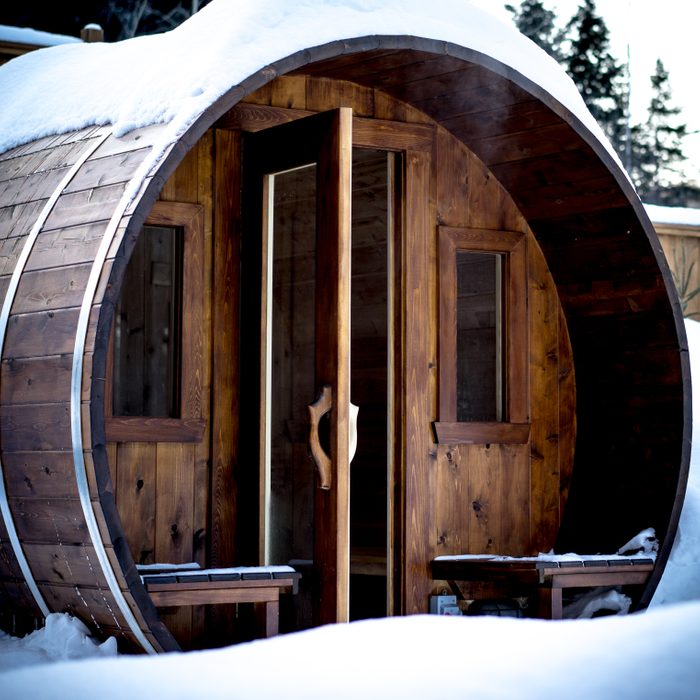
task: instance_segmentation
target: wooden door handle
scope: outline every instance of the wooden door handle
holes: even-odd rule
[[[319,424],[322,417],[331,410],[332,404],[332,390],[330,385],[324,385],[316,401],[308,406],[310,421],[309,445],[313,459],[316,465],[320,481],[319,486],[321,489],[328,490],[331,488],[331,460],[326,453],[320,443],[319,434]]]
[[[357,423],[359,411],[359,407],[352,403],[350,403],[349,418],[349,433],[350,437],[349,454],[349,461],[351,463],[356,453],[357,445]]]

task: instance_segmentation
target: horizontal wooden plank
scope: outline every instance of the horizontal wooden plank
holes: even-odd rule
[[[607,169],[589,148],[577,148],[546,155],[498,164],[491,164],[490,169],[506,189],[516,191],[523,197],[526,192],[539,190],[548,186],[567,185],[582,181],[606,178],[611,179]]]
[[[86,140],[104,135],[104,133],[112,129],[111,125],[103,125],[101,126],[89,126],[85,128],[74,131],[47,136],[18,146],[3,153],[0,160],[9,160],[40,151],[50,150],[59,146]]]
[[[38,452],[9,452],[3,455],[3,466],[7,493],[9,497],[19,498],[24,497],[39,497],[61,499],[75,499],[79,498],[76,482],[74,465],[72,453],[64,451],[42,451]],[[95,498],[97,494],[93,491],[90,497]]]
[[[435,136],[434,127],[423,124],[415,124],[386,120],[355,117],[353,121],[353,145],[399,151],[408,149],[415,150],[431,150]],[[240,103],[230,110],[216,125],[220,128],[234,128],[254,132],[315,114],[314,112],[298,109],[289,109],[244,103]]]
[[[46,270],[26,272],[22,275],[12,307],[12,314],[21,314],[41,311],[47,309],[59,309],[80,306],[85,292],[92,267],[88,262],[84,264]]]
[[[75,225],[91,223],[110,219],[124,191],[126,185],[122,183],[85,190],[63,195],[59,197],[48,218],[44,227],[47,230],[62,228]]]
[[[85,163],[67,185],[64,191],[68,193],[125,182],[131,179],[150,152],[150,147],[91,158]]]
[[[39,403],[51,403],[69,400],[72,375],[72,355],[64,355],[41,358],[26,358],[3,361],[0,367],[0,403],[5,405]],[[87,355],[83,370],[83,399],[89,399],[90,381],[92,370],[92,355]]]
[[[76,331],[80,309],[75,308],[16,315],[12,315],[9,320],[3,355],[3,359],[14,359],[28,357],[39,357],[72,353],[75,347]],[[97,309],[93,308],[88,326],[87,347],[92,347],[96,325]]]
[[[126,622],[120,612],[119,608],[108,588],[83,585],[75,585],[67,580],[64,585],[56,584],[52,585],[42,584],[41,590],[48,604],[52,610],[66,612],[84,621],[92,630],[110,636],[114,628],[126,627]]]
[[[613,178],[607,176],[593,180],[580,180],[570,183],[560,183],[516,194],[514,198],[522,213],[528,218],[534,217],[540,219],[549,216],[555,217],[577,215],[592,211],[598,212],[610,208],[617,208],[626,204],[627,200],[623,192]]]
[[[0,161],[0,181],[21,178],[40,172],[66,168],[74,164],[85,151],[94,143],[94,139],[89,139],[60,144],[51,148],[26,154],[15,158]]]
[[[56,542],[49,544],[28,543],[24,547],[25,556],[31,564],[33,573],[37,582],[41,584],[66,584],[110,590],[93,546],[61,544],[57,546]]]
[[[68,165],[62,168],[34,173],[4,181],[0,181],[0,203],[4,206],[10,206],[42,199],[48,199],[54,192],[70,169]]]
[[[26,203],[0,207],[0,239],[21,237],[29,234],[39,215],[46,203],[44,199]]]
[[[470,119],[466,120],[461,117],[442,120],[441,125],[467,144],[472,141],[501,135],[532,130],[559,123],[562,121],[560,116],[538,100],[530,100],[501,106],[497,109],[488,109],[475,115]]]
[[[12,406],[0,406],[0,436],[4,451],[72,450],[70,411],[70,405],[66,403],[55,404]]]
[[[529,440],[531,425],[527,423],[505,423],[457,422],[434,422],[433,425],[437,443],[444,444],[526,444]]]
[[[92,262],[105,234],[106,228],[105,221],[101,223],[82,225],[51,231],[44,231],[38,236],[24,269],[28,271]]]
[[[110,416],[105,422],[106,439],[111,442],[160,442],[193,443],[201,442],[206,426],[206,420],[197,418],[180,419],[137,417],[130,417]]]
[[[32,498],[13,498],[9,499],[10,508],[17,533],[23,543],[34,542],[47,542],[54,541],[63,545],[86,544],[90,542],[90,536],[79,499]]]
[[[532,96],[511,82],[501,79],[497,79],[492,82],[465,89],[458,89],[449,95],[433,96],[414,101],[411,92],[411,84],[390,90],[392,95],[414,105],[440,123],[444,120],[451,119],[461,116],[473,115],[496,108],[500,109],[510,105],[530,101]]]

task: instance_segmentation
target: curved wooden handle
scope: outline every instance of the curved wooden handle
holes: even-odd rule
[[[332,408],[332,390],[330,385],[324,385],[316,401],[308,406],[310,421],[310,425],[309,444],[312,456],[317,468],[320,482],[320,488],[326,490],[331,489],[331,459],[328,457],[320,443],[319,434],[319,425],[321,418]]]
[[[349,438],[350,442],[349,449],[349,461],[351,463],[356,453],[357,445],[357,423],[359,411],[359,406],[352,403],[349,404]]]

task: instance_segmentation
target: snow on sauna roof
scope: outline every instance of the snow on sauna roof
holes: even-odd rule
[[[234,86],[267,65],[296,52],[333,41],[376,35],[405,35],[449,42],[481,52],[507,65],[542,87],[573,113],[614,154],[611,147],[584,104],[573,82],[553,59],[509,25],[463,0],[308,0],[215,0],[171,32],[112,43],[68,44],[35,51],[8,62],[0,68],[0,92],[3,96],[3,108],[0,112],[0,151],[46,136],[96,125],[112,124],[117,137],[139,127],[166,122],[165,144],[176,141],[206,108]]]

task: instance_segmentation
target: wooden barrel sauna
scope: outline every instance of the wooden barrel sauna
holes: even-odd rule
[[[70,611],[101,635],[115,635],[123,648],[156,652],[177,649],[178,612],[159,616],[134,564],[167,558],[221,567],[241,562],[240,484],[247,478],[239,461],[240,429],[231,418],[241,410],[234,386],[222,389],[240,350],[234,326],[223,322],[239,309],[240,133],[346,106],[369,124],[407,123],[426,146],[409,150],[406,162],[428,182],[429,202],[405,216],[424,223],[402,259],[403,308],[424,309],[425,318],[409,319],[403,333],[412,350],[401,357],[400,474],[396,482],[397,566],[393,613],[426,612],[434,585],[428,568],[434,556],[493,548],[516,555],[542,551],[613,552],[639,530],[654,526],[661,543],[654,570],[637,605],[647,605],[670,555],[688,472],[691,432],[689,364],[681,310],[657,237],[627,177],[606,148],[570,111],[513,67],[463,46],[407,36],[373,36],[313,47],[272,63],[223,94],[166,152],[152,152],[166,126],[156,125],[117,137],[107,125],[56,135],[16,147],[0,155],[1,336],[0,431],[1,448],[0,595],[4,627],[22,632],[51,611]],[[528,375],[532,406],[522,411],[529,428],[518,444],[491,448],[490,440],[436,440],[434,428],[448,429],[438,410],[437,230],[466,227],[482,230],[507,229],[528,240],[530,270],[540,270],[523,293],[529,301],[530,324],[519,338],[528,348],[521,370]],[[213,333],[202,334],[187,352],[193,366],[180,419],[158,424],[158,446],[147,443],[152,424],[110,420],[110,336],[127,265],[145,221],[168,222],[176,209],[206,252],[184,292]],[[492,490],[470,491],[468,471],[495,451],[525,466],[517,474],[503,471]],[[134,468],[157,454],[171,471],[150,483]],[[494,524],[507,510],[523,527],[512,540]],[[149,489],[160,494],[158,513],[139,511]],[[165,544],[144,544],[143,528],[164,533]],[[408,289],[419,270],[427,270],[425,284]]]

